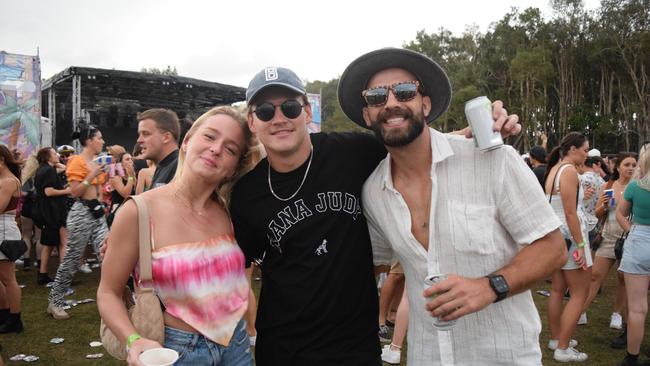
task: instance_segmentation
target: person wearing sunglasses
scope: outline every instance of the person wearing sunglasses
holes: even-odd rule
[[[248,124],[265,148],[267,156],[235,185],[230,206],[237,241],[247,257],[247,263],[254,261],[260,264],[264,279],[259,302],[257,322],[256,361],[257,366],[276,365],[381,365],[378,331],[378,301],[368,229],[361,208],[361,189],[366,179],[387,152],[381,143],[368,133],[307,133],[312,114],[303,83],[293,71],[280,67],[267,67],[253,77],[246,92],[248,110]],[[515,135],[521,128],[513,119],[503,126],[503,119],[496,127]]]
[[[369,228],[374,264],[379,271],[396,259],[403,265],[410,308],[408,336],[408,365],[452,364],[463,365],[541,365],[539,341],[541,322],[528,288],[566,262],[566,248],[558,229],[561,224],[546,200],[533,173],[512,147],[506,146],[487,152],[480,152],[470,140],[444,134],[426,126],[446,112],[452,97],[451,85],[443,69],[429,57],[407,49],[385,48],[361,55],[346,68],[339,81],[338,98],[343,111],[353,122],[372,131],[388,150],[388,155],[377,167],[364,184],[362,203]],[[500,101],[493,103],[495,126],[515,123],[517,115],[508,116]],[[438,331],[433,317],[455,323],[451,331]],[[425,288],[425,277],[444,273],[447,278]]]

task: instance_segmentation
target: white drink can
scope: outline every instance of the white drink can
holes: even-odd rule
[[[446,331],[451,329],[456,325],[456,320],[446,321],[439,317],[433,317],[433,324],[435,328],[442,331]],[[442,281],[447,279],[447,274],[434,274],[427,276],[424,280],[424,290],[428,289],[429,287]],[[433,299],[438,295],[433,295],[427,299]]]
[[[465,103],[465,111],[466,117],[471,128],[475,143],[477,148],[482,151],[488,151],[502,146],[504,143],[500,133],[501,132],[493,131],[493,126],[492,107],[491,102],[486,96],[480,96]]]
[[[112,162],[112,156],[107,154],[100,154],[94,159],[92,160],[99,165],[110,165]]]

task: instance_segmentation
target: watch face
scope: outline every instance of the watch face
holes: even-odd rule
[[[509,286],[506,281],[504,277],[501,275],[490,275],[489,278],[490,284],[493,289],[497,294],[498,295],[506,295],[509,291]]]
[[[503,276],[494,276],[496,277],[492,277],[492,282],[493,280],[494,287],[497,292],[507,292],[509,289],[509,287],[505,280]]]

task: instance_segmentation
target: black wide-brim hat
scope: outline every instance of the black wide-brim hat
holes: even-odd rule
[[[420,53],[411,50],[396,48],[383,48],[365,54],[353,61],[345,70],[340,79],[338,87],[338,98],[343,111],[350,119],[362,127],[368,128],[363,117],[363,109],[367,105],[361,93],[366,89],[369,79],[378,72],[390,68],[400,68],[408,71],[416,76],[424,90],[423,94],[430,97],[432,105],[430,113],[426,118],[427,122],[431,123],[446,111],[451,101],[452,91],[450,81],[442,68],[430,58]]]

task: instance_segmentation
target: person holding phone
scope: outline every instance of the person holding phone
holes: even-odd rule
[[[113,145],[107,149],[113,158],[113,163],[109,172],[109,181],[111,188],[111,204],[108,211],[107,222],[108,226],[111,226],[115,213],[126,198],[135,193],[137,182],[134,166],[133,158],[121,145]]]
[[[104,142],[101,131],[89,124],[73,134],[73,139],[78,139],[83,147],[82,153],[71,158],[67,165],[66,172],[71,194],[76,200],[67,217],[67,227],[69,231],[68,246],[66,253],[57,271],[48,299],[47,313],[60,320],[69,318],[69,314],[63,309],[65,293],[79,267],[82,252],[88,242],[92,243],[97,254],[107,234],[108,230],[104,214],[104,206],[100,203],[101,187],[107,181],[103,166],[93,160],[103,150]]]

